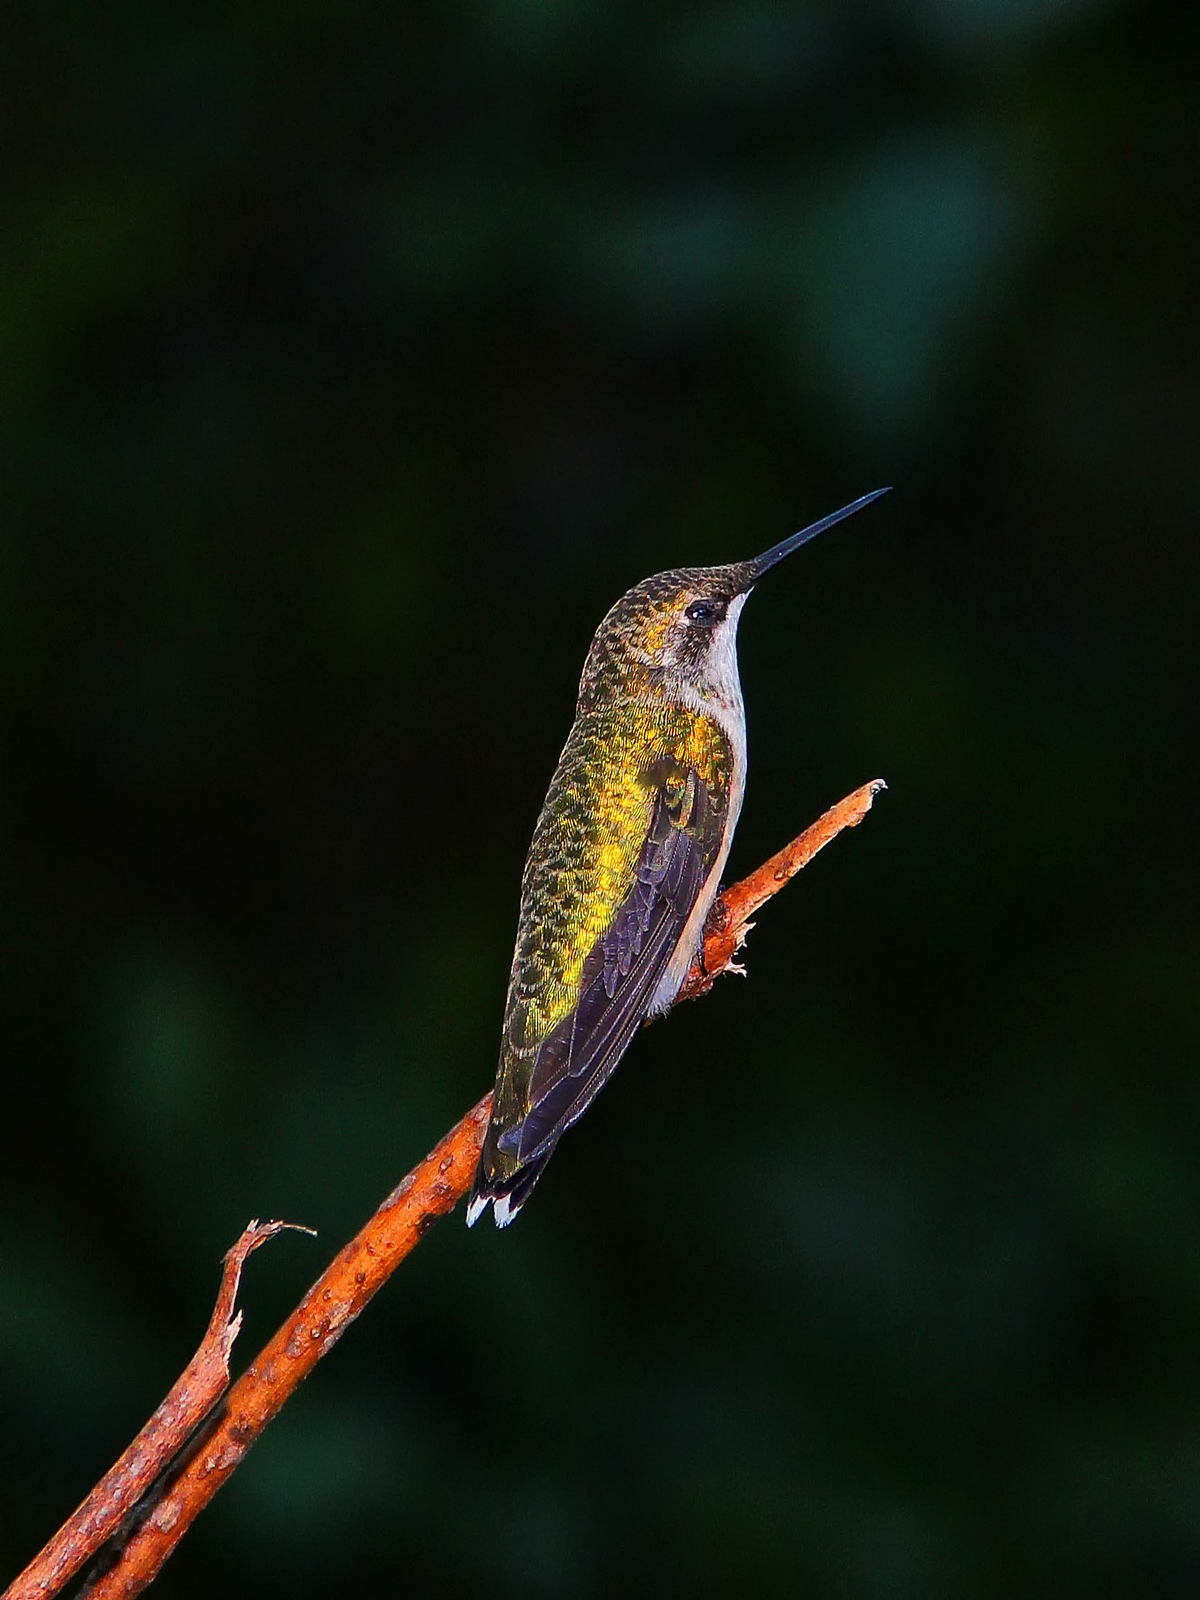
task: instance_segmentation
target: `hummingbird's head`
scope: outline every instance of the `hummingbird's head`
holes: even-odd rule
[[[581,703],[599,691],[604,682],[665,693],[673,699],[736,695],[737,676],[735,646],[737,623],[746,595],[754,580],[750,562],[730,566],[674,569],[644,580],[621,597],[601,623],[590,651],[581,686]]]
[[[620,598],[605,617],[594,638],[580,685],[580,709],[586,709],[608,686],[641,689],[694,703],[734,705],[739,699],[736,647],[736,628],[747,594],[764,574],[801,545],[887,491],[879,489],[789,537],[753,560],[717,567],[673,569],[642,581]]]

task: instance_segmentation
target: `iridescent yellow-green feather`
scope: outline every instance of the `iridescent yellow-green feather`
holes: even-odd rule
[[[494,1119],[501,1128],[525,1116],[530,1077],[538,1048],[578,1003],[585,960],[606,932],[633,885],[635,870],[658,798],[665,792],[682,825],[687,826],[686,797],[690,772],[703,780],[718,807],[725,803],[732,775],[732,756],[726,736],[716,722],[674,705],[631,699],[608,699],[578,716],[552,782],[533,839],[523,879],[520,923],[512,971]]]

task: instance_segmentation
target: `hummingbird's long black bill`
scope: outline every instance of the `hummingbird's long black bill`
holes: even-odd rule
[[[776,564],[808,542],[831,527],[860,510],[890,491],[890,485],[867,494],[787,538],[751,562],[755,582]]]

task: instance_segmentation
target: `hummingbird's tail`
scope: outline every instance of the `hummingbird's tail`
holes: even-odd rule
[[[502,1228],[508,1226],[528,1198],[552,1152],[552,1147],[524,1164],[509,1176],[487,1175],[482,1160],[477,1170],[468,1203],[466,1222],[472,1228],[489,1204],[493,1204],[493,1215],[496,1226]]]

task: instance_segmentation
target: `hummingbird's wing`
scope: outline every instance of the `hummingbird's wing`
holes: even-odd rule
[[[473,1196],[476,1214],[489,1197],[505,1203],[496,1220],[508,1221],[528,1194],[561,1134],[582,1115],[617,1065],[649,1009],[662,976],[676,950],[721,852],[726,812],[723,775],[710,768],[709,780],[671,760],[652,778],[654,793],[648,829],[635,861],[628,888],[606,928],[585,957],[576,1003],[532,1048],[525,1032],[526,1016],[517,985],[506,1021],[505,1055],[512,1068],[502,1068],[496,1103]]]
[[[498,1140],[499,1147],[516,1155],[522,1163],[536,1159],[582,1114],[615,1067],[647,1013],[660,977],[675,950],[719,847],[721,830],[703,780],[690,772],[680,790],[659,791],[649,831],[636,866],[634,884],[608,929],[585,961],[582,991],[576,1009],[555,1028],[538,1051],[528,1090],[529,1109],[521,1124]],[[680,826],[682,806],[691,812],[686,826]]]

